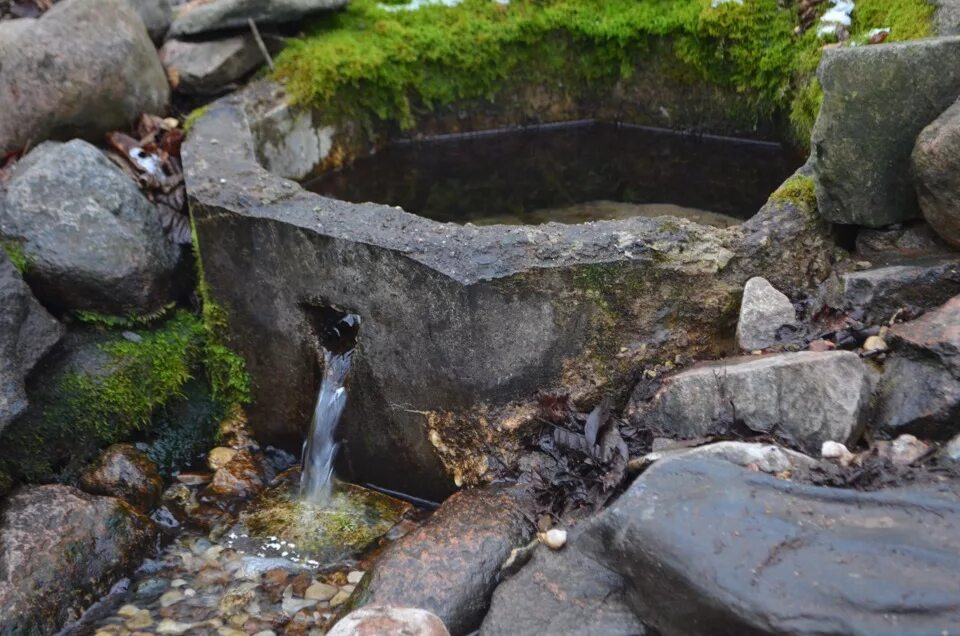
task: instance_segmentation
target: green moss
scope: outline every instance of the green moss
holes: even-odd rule
[[[189,133],[193,126],[199,118],[209,112],[209,104],[195,109],[186,116],[182,124],[182,128],[185,132]]]
[[[175,309],[176,303],[170,303],[154,311],[143,314],[129,314],[125,316],[119,316],[103,314],[97,312],[82,310],[76,310],[71,313],[76,319],[85,324],[101,326],[112,329],[142,327],[159,321],[170,314]]]
[[[814,124],[818,115],[823,98],[823,93],[821,85],[815,76],[811,76],[807,82],[800,88],[792,102],[790,113],[791,134],[794,140],[805,146],[809,145]]]
[[[768,199],[772,202],[788,202],[796,204],[807,210],[815,210],[817,204],[816,199],[815,184],[812,177],[800,175],[794,175],[782,184]]]
[[[212,298],[204,272],[201,252],[194,219],[191,211],[191,226],[193,246],[197,271],[197,291],[202,303],[201,315],[204,332],[204,360],[214,398],[221,403],[232,405],[249,403],[251,399],[251,379],[246,370],[246,362],[225,343],[227,328],[227,314]]]
[[[486,0],[466,0],[457,7],[430,6],[414,11],[388,11],[376,0],[354,0],[345,10],[320,18],[309,27],[305,38],[293,41],[277,59],[276,77],[284,82],[293,100],[337,113],[396,121],[406,128],[412,125],[416,108],[429,108],[467,100],[490,99],[512,85],[557,79],[566,87],[600,86],[628,77],[646,59],[656,42],[671,42],[676,62],[670,72],[695,82],[705,82],[741,93],[742,115],[768,119],[778,113],[788,114],[799,141],[805,146],[820,99],[811,81],[823,46],[812,29],[796,36],[798,17],[795,3],[784,9],[780,0],[749,0],[712,7],[711,0],[512,0],[508,6]],[[932,9],[924,0],[863,0],[857,4],[853,34],[857,37],[875,27],[892,27],[892,41],[930,34]]]
[[[23,248],[21,244],[15,241],[1,240],[0,246],[6,254],[15,268],[22,274],[26,273],[30,266],[30,259]]]

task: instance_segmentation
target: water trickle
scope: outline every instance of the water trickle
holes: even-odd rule
[[[329,505],[333,483],[333,469],[338,446],[335,440],[335,432],[347,400],[345,381],[351,365],[353,350],[352,341],[348,348],[324,347],[324,372],[316,403],[309,434],[304,444],[302,461],[301,496],[306,502],[319,505]],[[360,318],[354,315],[347,315],[331,328],[336,336],[355,334]]]

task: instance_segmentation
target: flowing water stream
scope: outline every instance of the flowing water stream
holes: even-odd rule
[[[324,348],[324,371],[308,436],[304,444],[302,459],[301,498],[308,503],[322,506],[330,504],[333,485],[333,471],[336,454],[339,446],[335,440],[335,432],[347,400],[346,377],[350,369],[353,353],[352,342],[344,348],[343,337],[355,332],[359,324],[359,316],[346,314],[335,326],[330,327],[331,334],[341,345],[339,349]]]

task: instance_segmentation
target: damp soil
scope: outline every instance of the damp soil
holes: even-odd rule
[[[344,168],[322,175],[304,185],[322,195],[352,202],[373,202],[401,207],[406,211],[443,222],[486,224],[539,224],[551,221],[571,223],[642,216],[677,216],[723,228],[753,216],[775,189],[803,163],[800,154],[781,144],[710,136],[698,136],[642,127],[594,122],[579,122],[563,125],[396,141],[370,156],[359,159]]]

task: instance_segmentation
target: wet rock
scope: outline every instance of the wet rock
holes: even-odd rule
[[[819,212],[830,222],[877,227],[919,217],[920,212],[911,177],[910,156],[918,135],[960,96],[960,36],[875,46],[837,48],[825,51],[818,73],[825,97],[812,136],[812,154]],[[894,93],[890,87],[904,87]]]
[[[497,573],[514,548],[528,541],[532,533],[531,523],[523,515],[533,505],[529,493],[518,488],[492,487],[486,489],[460,491],[447,499],[426,523],[388,548],[373,570],[365,601],[371,605],[387,605],[422,608],[436,614],[453,634],[464,634],[476,629],[483,617],[496,583]]]
[[[127,0],[141,18],[152,40],[156,43],[162,42],[171,25],[173,17],[173,10],[170,0]]]
[[[154,546],[155,528],[151,522],[119,499],[90,495],[66,486],[49,485],[22,488],[7,499],[0,510],[0,633],[21,634],[55,633],[69,616],[109,590],[111,585],[126,571],[133,568],[145,553]]]
[[[115,444],[104,451],[96,463],[81,475],[81,483],[84,490],[92,494],[107,495],[123,499],[141,511],[147,512],[153,509],[160,501],[163,491],[163,481],[154,463],[144,454],[131,444]]]
[[[943,240],[955,247],[960,247],[960,101],[958,101],[922,131],[917,140],[912,156],[913,172],[915,176],[917,193],[924,218]]]
[[[208,2],[183,5],[179,10],[170,31],[171,36],[189,35],[232,28],[247,28],[249,19],[258,24],[272,24],[295,21],[313,13],[341,8],[346,5],[348,0],[212,0]]]
[[[8,182],[5,197],[0,203],[0,236],[19,242],[31,264],[26,278],[42,302],[62,308],[98,311],[111,314],[152,311],[172,299],[179,285],[176,274],[185,261],[180,247],[166,239],[156,208],[141,194],[135,183],[93,146],[83,141],[75,140],[64,144],[47,142],[34,149],[17,166]]]
[[[574,532],[567,547],[562,552],[554,552],[541,546],[534,552],[529,563],[516,574],[500,584],[494,593],[490,608],[480,628],[480,636],[511,636],[515,634],[575,634],[605,636],[641,636],[648,632],[626,602],[626,584],[622,577],[594,560],[581,549],[582,537],[580,532]]]
[[[27,26],[0,34],[0,84],[6,88],[0,94],[0,155],[52,137],[60,139],[78,136],[100,139],[105,132],[126,128],[143,112],[163,114],[169,98],[169,86],[156,52],[139,15],[125,0],[63,0]]]
[[[196,42],[173,39],[167,41],[160,50],[160,58],[168,73],[173,77],[176,90],[188,95],[212,94],[225,90],[233,83],[245,77],[263,63],[264,59],[252,34],[245,34],[211,41]]]
[[[922,221],[918,221],[879,229],[862,228],[856,236],[856,255],[879,264],[884,264],[889,260],[921,257],[939,253],[947,254],[948,250],[929,225]]]
[[[744,288],[736,334],[738,344],[741,349],[748,351],[767,348],[777,343],[777,333],[782,326],[796,324],[796,314],[793,306],[788,297],[776,289],[763,277],[755,277],[748,280]]]
[[[210,484],[204,488],[200,496],[203,501],[215,502],[224,506],[229,507],[240,501],[248,500],[260,492],[264,486],[264,473],[262,464],[259,457],[255,457],[253,453],[247,450],[237,451],[220,469],[216,470]]]
[[[635,419],[658,430],[689,438],[727,432],[737,423],[753,431],[784,435],[811,453],[818,452],[823,442],[830,440],[848,442],[860,432],[861,410],[866,406],[869,388],[865,368],[857,355],[849,351],[790,353],[756,358],[737,358],[699,365],[668,378],[649,404],[633,404],[630,408],[635,414]]]
[[[334,586],[319,582],[314,582],[311,586],[306,589],[304,593],[304,598],[308,600],[323,601],[329,601],[340,591]]]
[[[584,530],[584,551],[626,578],[628,601],[641,618],[663,633],[691,635],[744,634],[897,634],[953,631],[960,628],[960,589],[955,584],[956,567],[960,564],[960,538],[955,531],[960,515],[956,484],[940,492],[917,487],[870,493],[800,485],[713,460],[690,457],[654,466]]]
[[[945,440],[960,432],[960,295],[936,309],[911,322],[894,325],[890,330],[888,338],[894,355],[888,360],[876,390],[874,420],[879,428],[891,434],[910,433],[924,437]]]
[[[399,634],[415,634],[419,636],[450,636],[441,619],[428,611],[421,609],[398,607],[366,607],[350,613],[340,620],[326,635],[331,636],[375,636]]]
[[[848,309],[854,308],[863,310],[865,321],[869,324],[880,324],[889,321],[900,308],[919,310],[933,309],[960,293],[960,260],[955,257],[934,257],[902,260],[888,266],[846,273],[826,284],[824,293],[827,304],[837,308]]]
[[[751,467],[770,474],[776,474],[792,470],[798,467],[810,467],[816,464],[816,460],[806,455],[774,445],[733,441],[724,441],[691,448],[685,448],[651,452],[641,459],[640,468],[654,463],[672,460],[679,458],[704,457],[727,461],[743,467]],[[825,446],[832,442],[824,442]]]
[[[64,328],[39,304],[2,248],[0,248],[0,433],[12,421],[26,410],[28,404],[25,386],[26,377],[60,339]]]
[[[960,461],[960,434],[949,441],[942,450],[942,454],[949,459],[956,461]]]

